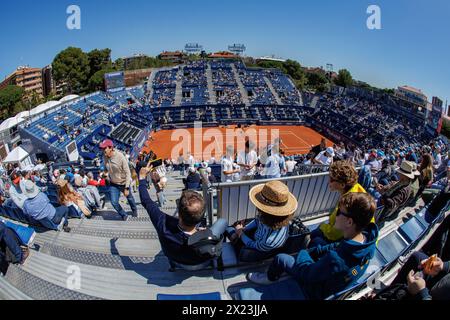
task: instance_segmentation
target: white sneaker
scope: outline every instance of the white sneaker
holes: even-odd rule
[[[65,218],[62,218],[60,223],[57,228],[58,231],[62,231],[63,229],[64,224],[66,220]]]
[[[247,280],[253,283],[262,285],[266,285],[274,283],[275,281],[268,280],[267,273],[259,272],[251,272],[253,273],[248,273],[246,276]]]

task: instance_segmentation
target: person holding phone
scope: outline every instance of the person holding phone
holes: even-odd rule
[[[137,216],[137,209],[135,201],[130,191],[131,178],[131,174],[128,161],[124,155],[116,150],[112,141],[106,138],[100,145],[100,149],[102,149],[104,153],[104,163],[105,167],[108,171],[110,184],[109,183],[110,200],[113,207],[120,215],[125,222],[128,218],[128,214],[124,210],[119,203],[120,193],[123,193],[127,199],[133,213],[133,216]]]

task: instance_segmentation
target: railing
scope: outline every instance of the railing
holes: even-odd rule
[[[304,175],[316,173],[327,172],[329,171],[329,165],[319,165],[313,164],[315,165],[297,165],[294,169],[294,173],[297,175]]]
[[[331,210],[336,206],[339,196],[338,192],[332,192],[329,188],[329,172],[323,172],[297,176],[288,177],[276,179],[285,183],[288,187],[290,191],[298,201],[298,207],[294,216],[299,216],[304,220],[308,220],[328,215]],[[211,223],[213,219],[214,197],[215,193],[217,197],[217,218],[225,218],[230,225],[239,220],[253,218],[256,216],[256,209],[249,199],[249,191],[254,185],[265,183],[274,179],[265,179],[261,180],[213,184],[204,194],[207,204],[208,219]]]

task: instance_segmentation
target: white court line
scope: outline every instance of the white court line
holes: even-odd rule
[[[291,135],[292,134],[296,137],[298,138],[296,139],[298,139],[308,146],[309,146],[310,149],[311,147],[311,145],[301,138],[296,135],[295,133],[291,131]]]

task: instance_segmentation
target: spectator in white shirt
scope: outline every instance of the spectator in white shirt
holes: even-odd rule
[[[296,164],[296,162],[293,157],[289,157],[287,161],[286,162],[287,176],[292,176],[293,174],[294,169]]]
[[[278,146],[273,146],[271,150],[271,153],[267,159],[265,166],[265,172],[266,178],[270,179],[271,178],[280,178],[281,176],[281,169],[280,165],[282,161],[281,160],[280,156],[278,153]]]
[[[247,140],[245,144],[245,151],[238,154],[237,163],[240,167],[240,180],[242,181],[247,180],[251,180],[255,174],[256,166],[258,160],[258,156],[254,150],[254,143]]]
[[[321,152],[313,159],[313,163],[323,165],[330,165],[332,164],[334,155],[335,155],[334,150],[332,147],[328,147],[326,150]]]
[[[189,167],[194,167],[194,165],[196,162],[195,158],[194,158],[190,152],[188,152],[187,155],[187,163]]]
[[[234,162],[234,150],[233,146],[227,146],[226,151],[226,156],[224,156],[221,162],[221,181],[224,182],[232,182],[233,180],[233,174],[234,174],[240,171],[236,169],[235,170],[233,166]]]

